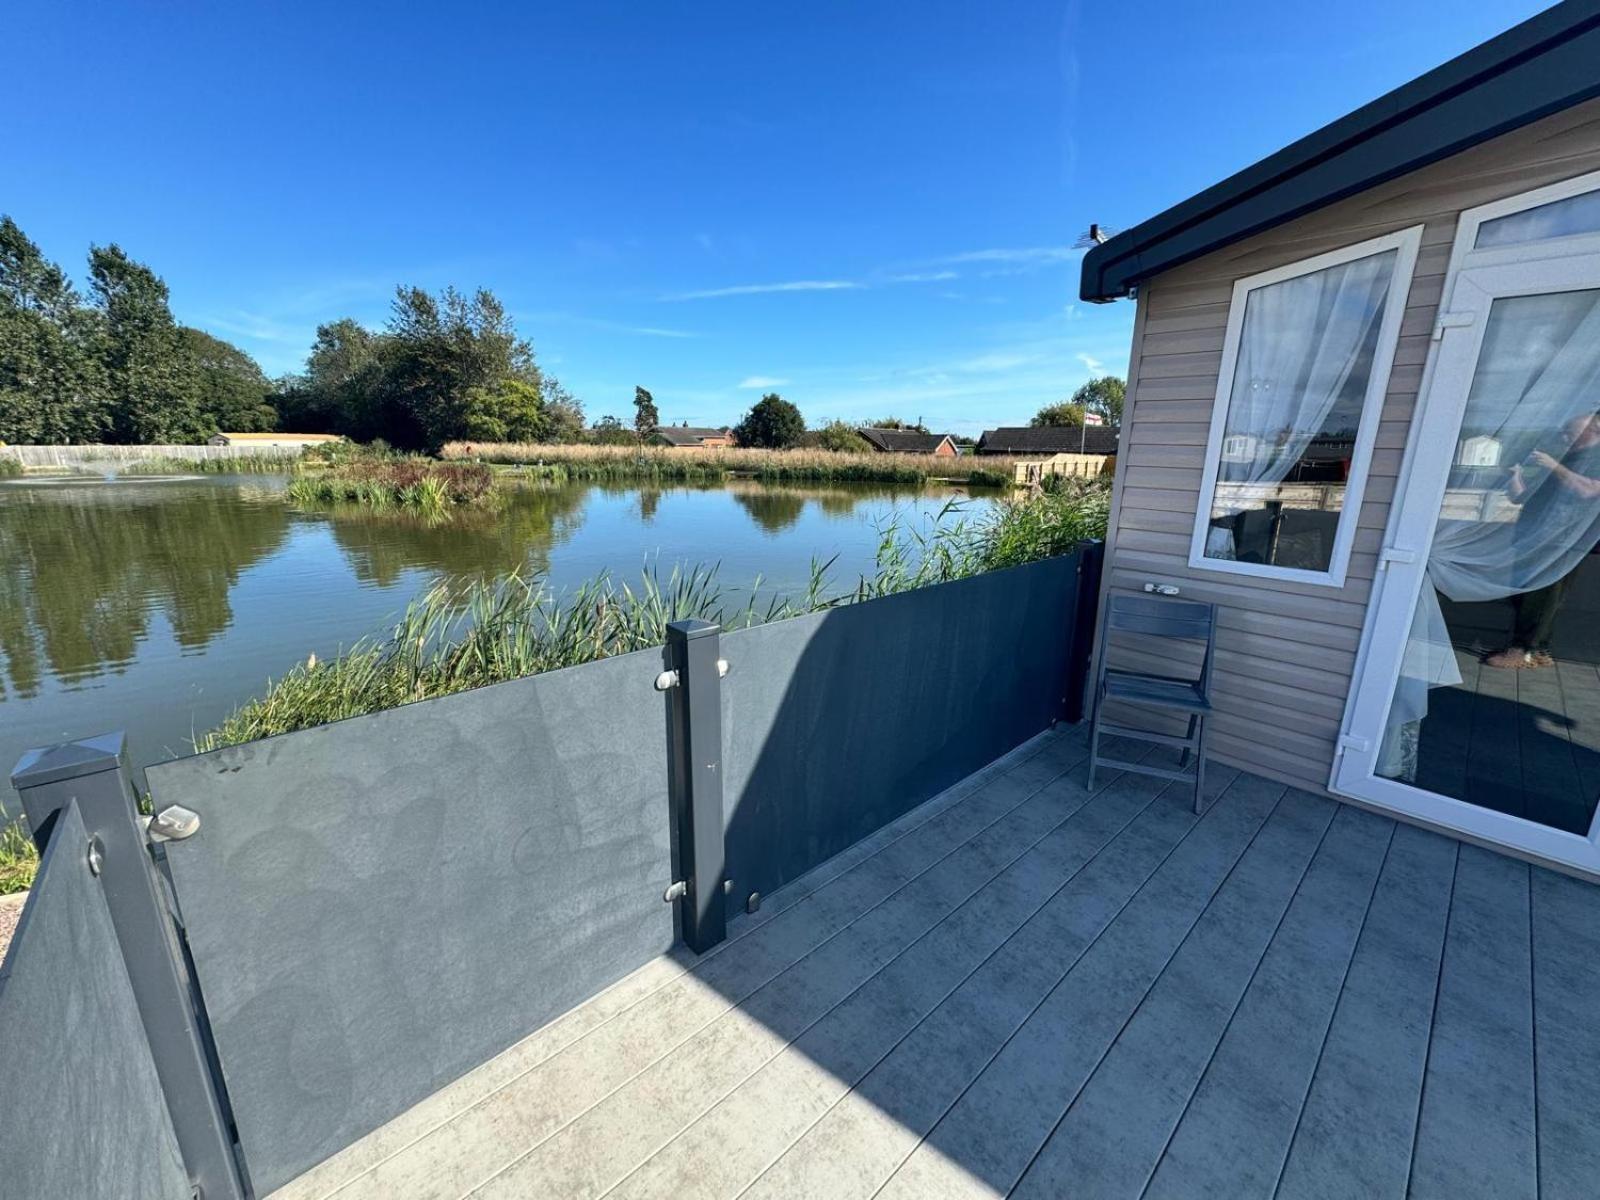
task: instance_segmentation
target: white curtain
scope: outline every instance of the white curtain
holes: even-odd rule
[[[1229,511],[1228,491],[1281,483],[1303,455],[1312,439],[1329,431],[1328,422],[1358,368],[1370,370],[1374,331],[1381,321],[1396,258],[1392,250],[1256,289],[1249,293],[1224,430],[1213,516]],[[1219,527],[1208,535],[1207,555],[1220,558],[1233,558],[1231,533]],[[1359,404],[1367,381],[1365,374],[1356,381]]]
[[[1515,497],[1505,485],[1492,490],[1450,489],[1438,522],[1380,752],[1379,773],[1393,778],[1414,779],[1417,727],[1428,710],[1428,689],[1462,682],[1438,596],[1461,602],[1493,601],[1550,586],[1574,571],[1600,539],[1600,499],[1583,495],[1553,471],[1528,466],[1522,475],[1527,489]],[[1536,450],[1559,460],[1591,434],[1586,428],[1600,409],[1600,292],[1582,291],[1501,299],[1494,303],[1459,436],[1489,436],[1500,444],[1502,465],[1527,462]]]

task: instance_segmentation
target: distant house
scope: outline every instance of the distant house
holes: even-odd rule
[[[978,442],[976,453],[980,455],[1005,454],[1039,457],[1062,454],[1114,455],[1117,451],[1119,431],[1117,427],[1093,426],[1070,427],[1062,426],[1004,427],[985,431]]]
[[[878,452],[910,454],[922,454],[946,457],[955,457],[960,453],[953,440],[947,435],[923,432],[915,430],[866,427],[855,431]]]
[[[1476,435],[1462,440],[1459,445],[1456,460],[1457,465],[1465,467],[1496,467],[1500,465],[1502,454],[1502,444],[1497,438],[1487,435]]]
[[[698,448],[731,447],[735,444],[731,432],[727,429],[700,427],[662,425],[652,429],[650,435],[652,443],[674,448]]]
[[[281,432],[220,432],[209,438],[209,444],[215,446],[244,446],[266,448],[301,448],[344,440],[337,434],[304,434]]]

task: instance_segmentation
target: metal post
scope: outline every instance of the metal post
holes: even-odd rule
[[[196,993],[186,968],[175,925],[137,812],[124,754],[124,737],[120,732],[25,752],[10,777],[41,850],[57,813],[75,798],[88,833],[103,846],[102,881],[110,913],[182,1156],[197,1195],[206,1200],[242,1200],[245,1194],[220,1093],[204,1043]],[[63,1069],[93,1071],[93,1063],[63,1065]]]
[[[1078,723],[1085,715],[1085,701],[1097,631],[1097,614],[1105,544],[1102,540],[1087,540],[1079,544],[1074,613],[1074,627],[1071,638],[1062,718],[1070,723]]]
[[[697,953],[703,953],[726,937],[720,672],[718,625],[694,618],[667,625],[669,654],[677,679],[672,691],[672,746],[670,776],[677,840],[677,878],[684,883],[681,912],[684,942]]]

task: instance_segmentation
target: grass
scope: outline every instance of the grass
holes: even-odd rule
[[[417,458],[373,456],[342,461],[312,473],[302,470],[289,484],[288,495],[300,504],[351,502],[374,508],[404,508],[427,512],[441,512],[455,505],[476,503],[490,496],[493,483],[493,471],[482,463],[440,462]]]
[[[164,456],[122,463],[117,468],[118,475],[158,475],[188,473],[240,474],[257,474],[286,473],[294,470],[299,459],[299,453],[291,454],[252,454],[223,458],[216,457],[188,458],[177,456]]]
[[[533,443],[448,443],[440,452],[443,459],[520,466],[544,479],[581,481],[596,480],[682,482],[714,482],[733,476],[747,476],[774,483],[846,483],[867,482],[921,485],[933,481],[953,481],[976,486],[1006,487],[1013,479],[1013,458],[937,458],[931,455],[859,454],[821,450],[688,449],[648,446],[564,445]]]
[[[1104,535],[1110,488],[1093,481],[1004,502],[988,516],[965,518],[955,500],[923,528],[892,522],[882,529],[874,573],[836,590],[827,576],[831,563],[814,563],[809,586],[801,596],[760,600],[757,586],[741,603],[728,600],[712,566],[675,570],[664,578],[650,571],[634,586],[604,575],[563,596],[550,592],[542,582],[514,576],[453,588],[441,585],[411,603],[388,634],[365,640],[337,658],[302,662],[196,742],[205,751],[663,644],[667,622],[698,616],[730,629],[798,615],[1035,560],[1067,551],[1084,538]]]
[[[38,866],[38,858],[33,842],[18,822],[7,822],[0,830],[0,896],[27,890],[31,885]]]
[[[22,464],[16,459],[0,454],[0,479],[20,477],[23,473]]]

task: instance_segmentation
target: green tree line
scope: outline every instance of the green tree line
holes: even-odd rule
[[[86,295],[10,218],[0,218],[0,441],[14,443],[199,443],[219,431],[332,432],[363,441],[382,439],[403,449],[433,449],[450,440],[509,441],[573,441],[583,433],[582,406],[536,363],[530,342],[519,336],[499,300],[486,289],[467,296],[449,287],[437,296],[417,287],[398,287],[386,327],[374,332],[349,317],[319,326],[304,373],[271,382],[247,353],[223,340],[175,321],[164,280],[115,245],[90,247]]]
[[[186,443],[202,441],[219,428],[247,431],[274,427],[277,417],[271,406],[272,386],[248,354],[201,331],[179,326],[171,314],[165,282],[115,245],[91,246],[88,257],[88,293],[81,293],[60,266],[48,260],[9,216],[0,218],[0,441],[31,443]]]

